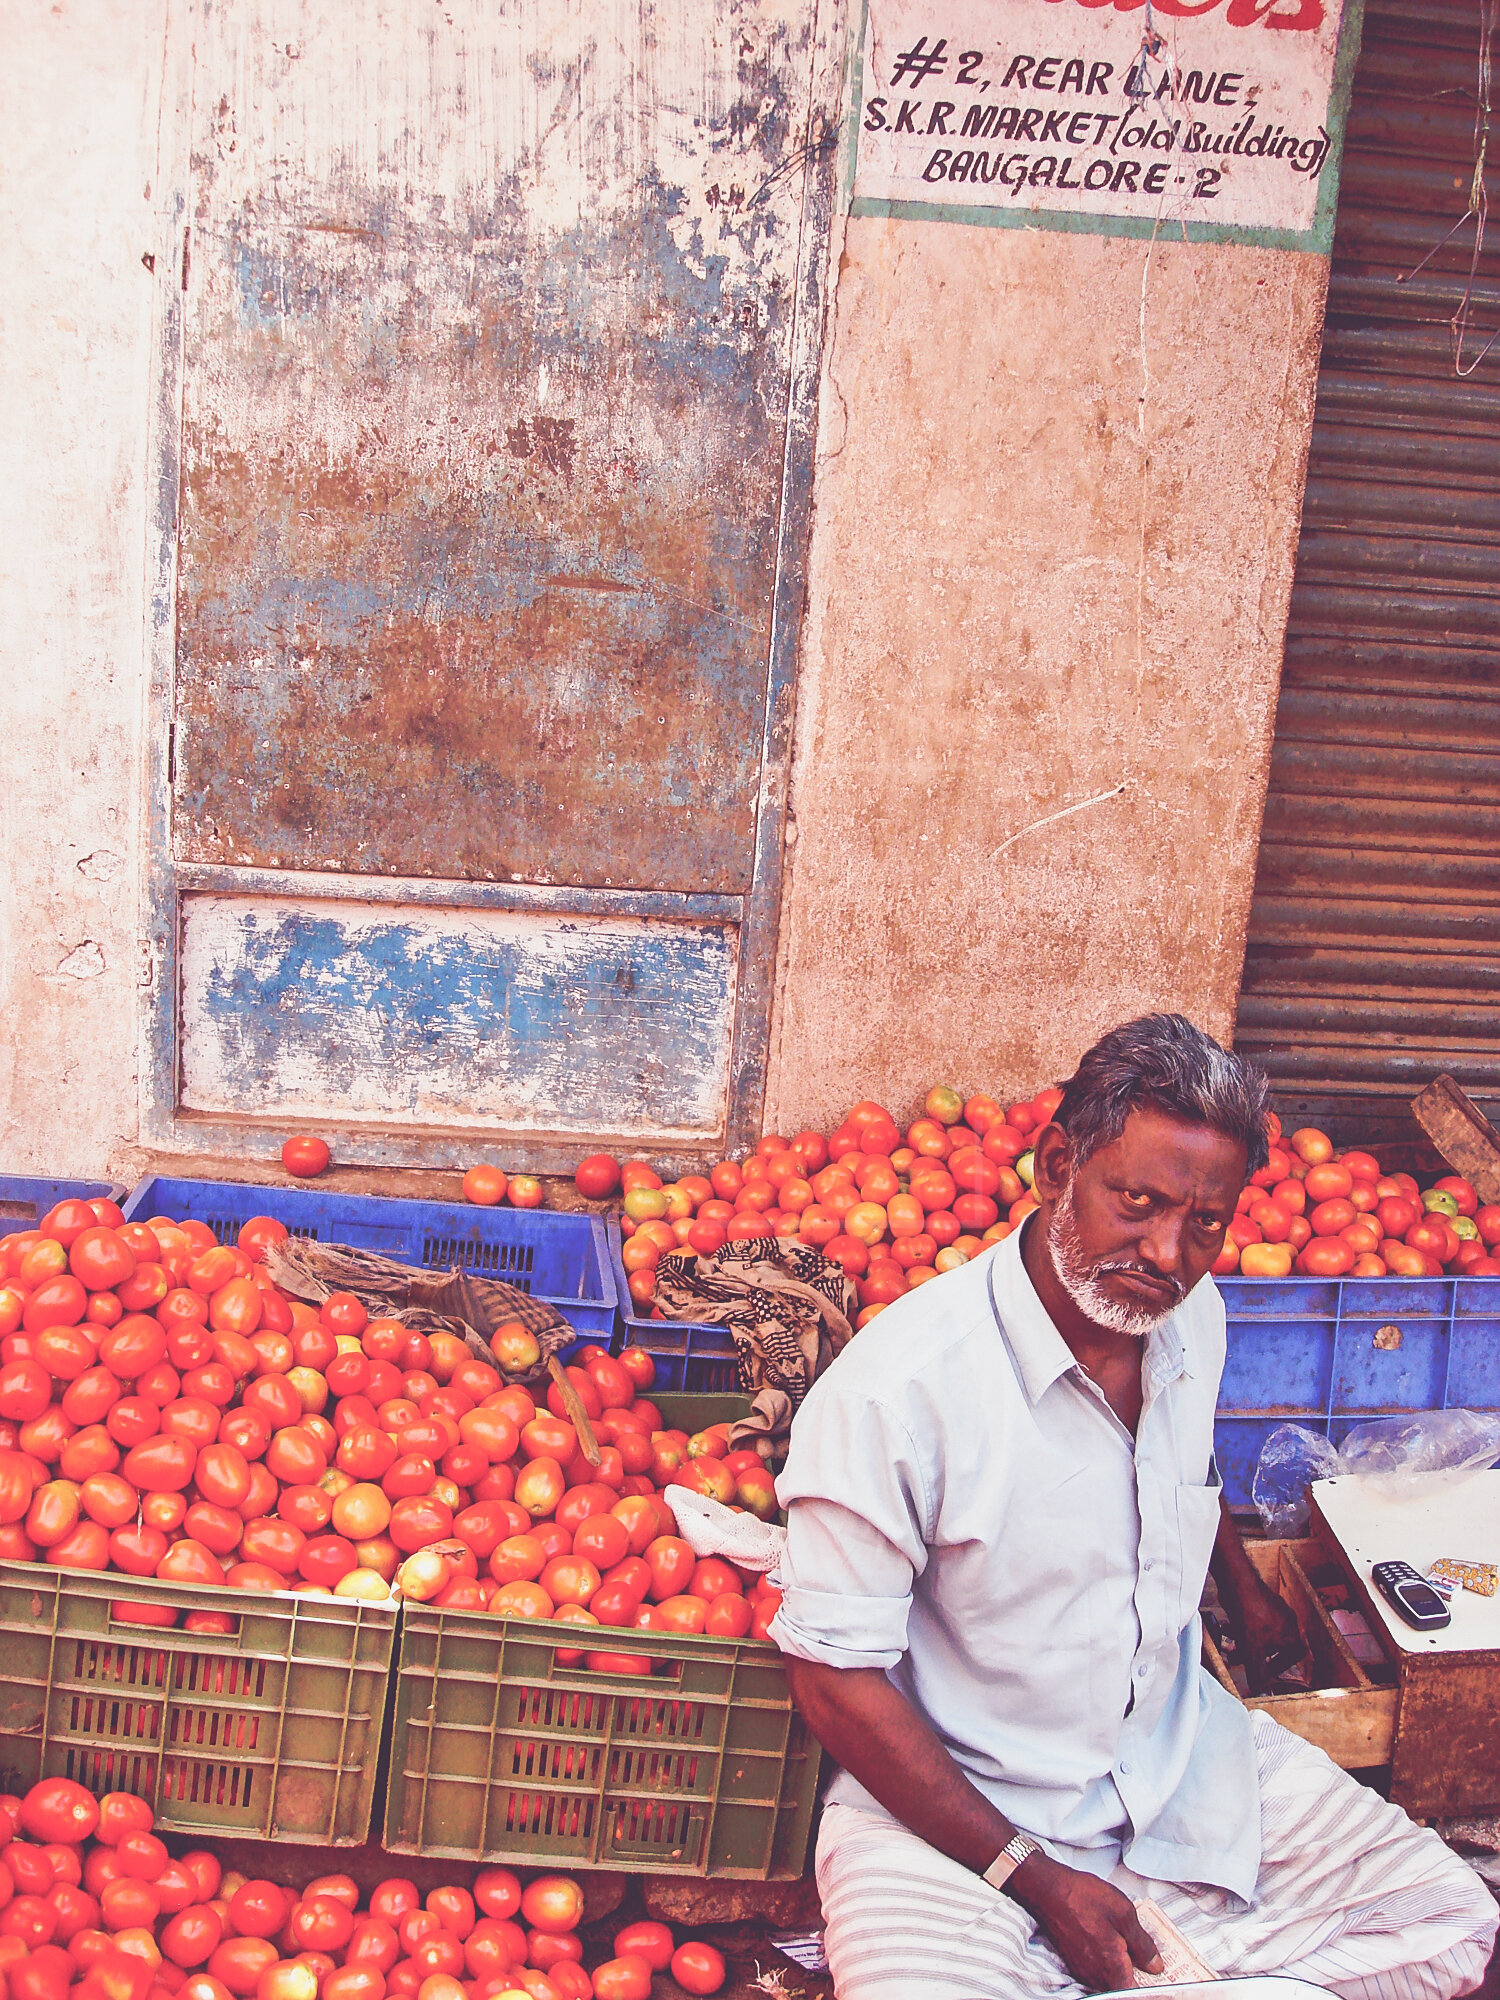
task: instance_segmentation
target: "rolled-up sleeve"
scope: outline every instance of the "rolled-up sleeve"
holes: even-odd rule
[[[787,1545],[780,1565],[784,1596],[770,1633],[785,1654],[835,1667],[890,1669],[905,1653],[913,1580],[925,1568],[932,1511],[916,1444],[903,1423],[866,1394],[840,1395],[833,1371],[820,1382],[796,1417],[788,1463],[777,1481],[778,1494],[788,1512]]]

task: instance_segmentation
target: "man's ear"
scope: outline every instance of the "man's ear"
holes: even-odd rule
[[[1052,1202],[1061,1197],[1072,1170],[1071,1145],[1066,1131],[1055,1122],[1050,1122],[1037,1133],[1034,1143],[1034,1191],[1040,1202]]]

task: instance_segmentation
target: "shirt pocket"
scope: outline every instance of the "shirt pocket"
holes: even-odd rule
[[[1216,1467],[1210,1465],[1211,1483],[1205,1486],[1179,1485],[1175,1491],[1180,1560],[1176,1622],[1180,1632],[1198,1611],[1205,1580],[1221,1517],[1220,1503],[1222,1490]]]

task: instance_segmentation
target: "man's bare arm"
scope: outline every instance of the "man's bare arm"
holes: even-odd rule
[[[880,1803],[921,1839],[981,1875],[1018,1830],[971,1782],[932,1730],[879,1669],[838,1669],[789,1657],[785,1661],[794,1698],[815,1737]],[[1100,1991],[1134,1984],[1134,1967],[1160,1971],[1160,1960],[1129,1899],[1105,1882],[1039,1854],[1028,1857],[1008,1880],[1007,1891],[1033,1914],[1079,1982]]]
[[[1246,1552],[1226,1500],[1221,1495],[1221,1516],[1210,1566],[1222,1603],[1238,1636],[1246,1648],[1244,1663],[1251,1694],[1266,1693],[1273,1674],[1303,1657],[1307,1649],[1294,1611],[1265,1583]]]

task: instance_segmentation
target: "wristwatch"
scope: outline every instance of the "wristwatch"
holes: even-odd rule
[[[1040,1843],[1019,1831],[1003,1848],[983,1874],[983,1878],[998,1890],[1003,1890],[1015,1870],[1032,1855],[1043,1851]]]

